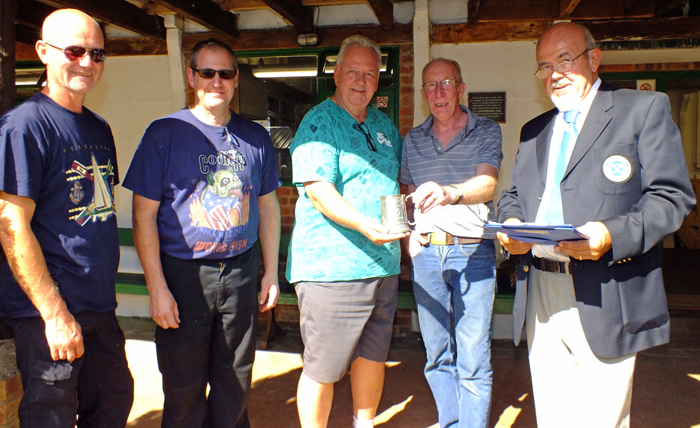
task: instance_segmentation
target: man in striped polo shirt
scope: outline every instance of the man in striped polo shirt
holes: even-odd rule
[[[495,289],[495,236],[483,229],[484,221],[495,218],[492,199],[495,191],[502,154],[501,128],[494,121],[477,116],[459,103],[465,89],[459,64],[453,60],[438,58],[428,63],[422,72],[423,84],[421,92],[432,113],[424,123],[410,131],[404,140],[401,180],[413,195],[412,199],[416,224],[409,240],[409,252],[413,261],[414,289],[422,335],[426,346],[427,360],[424,372],[433,393],[438,409],[440,427],[487,427],[491,400],[492,370],[490,359],[491,321]]]

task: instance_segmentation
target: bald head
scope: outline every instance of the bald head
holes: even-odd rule
[[[62,9],[54,12],[45,19],[42,29],[42,39],[37,41],[35,46],[40,59],[47,67],[47,86],[41,91],[60,105],[77,113],[81,112],[85,94],[91,90],[99,81],[104,67],[104,56],[92,56],[98,50],[104,48],[104,35],[98,23],[88,15],[78,10],[72,9]]]
[[[565,38],[579,43],[586,49],[590,49],[591,50],[596,48],[595,41],[589,30],[585,27],[579,24],[567,22],[562,22],[552,26],[544,32],[538,41],[537,48],[539,50],[541,46],[545,46],[553,41],[560,40]]]
[[[42,39],[47,42],[60,45],[71,44],[67,39],[71,39],[77,36],[81,36],[87,34],[93,37],[99,34],[100,46],[88,46],[95,48],[104,48],[104,37],[101,29],[99,25],[93,18],[81,11],[74,9],[60,9],[50,14],[45,20],[42,27]]]

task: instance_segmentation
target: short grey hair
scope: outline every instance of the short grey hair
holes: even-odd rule
[[[460,82],[464,82],[462,75],[461,68],[458,62],[452,59],[440,57],[431,60],[426,64],[422,71],[422,84],[425,84],[425,75],[427,70],[429,66],[436,62],[440,61],[444,61],[449,63],[454,66],[457,72],[457,77]]]
[[[380,49],[376,42],[364,36],[360,35],[354,35],[347,38],[342,42],[338,56],[336,64],[339,69],[346,51],[350,46],[355,45],[359,45],[359,46],[372,49],[375,53],[377,57],[378,64],[378,68],[381,68],[382,59]]]

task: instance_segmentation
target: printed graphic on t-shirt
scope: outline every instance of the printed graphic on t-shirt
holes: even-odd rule
[[[247,225],[249,218],[249,210],[250,186],[245,186],[231,167],[207,174],[207,184],[202,190],[198,190],[191,196],[190,212],[192,226],[221,231],[225,231],[237,227]]]
[[[66,171],[68,181],[73,183],[68,196],[74,205],[79,205],[85,198],[85,196],[92,196],[90,203],[86,206],[79,206],[70,210],[70,220],[74,220],[82,226],[90,220],[95,221],[105,221],[116,213],[116,209],[113,196],[114,190],[114,168],[109,159],[107,165],[99,166],[94,153],[91,153],[91,166],[86,166],[75,160],[70,169]],[[93,195],[86,195],[85,189],[85,185],[80,183],[83,179],[93,182]]]

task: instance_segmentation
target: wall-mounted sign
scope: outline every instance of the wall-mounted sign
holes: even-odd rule
[[[506,92],[470,92],[468,95],[468,105],[469,109],[479,116],[491,119],[502,124],[506,122]]]
[[[636,80],[637,90],[652,91],[656,91],[656,80],[654,79],[646,79],[642,80]]]
[[[377,99],[377,106],[380,108],[386,108],[388,105],[388,101],[389,97],[387,96],[378,96]]]

